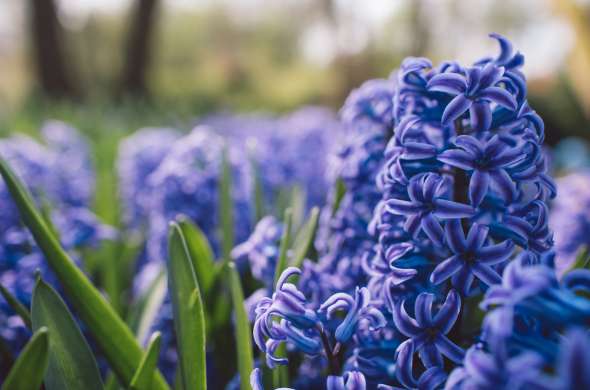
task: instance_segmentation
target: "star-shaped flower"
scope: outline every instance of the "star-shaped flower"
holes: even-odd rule
[[[451,290],[447,295],[446,299],[434,317],[432,311],[435,295],[430,293],[420,293],[415,302],[415,319],[409,316],[404,306],[405,300],[395,304],[392,311],[394,323],[400,332],[411,339],[399,345],[398,353],[406,342],[412,342],[414,347],[419,353],[420,358],[426,368],[443,366],[442,354],[456,363],[460,363],[464,355],[464,350],[455,344],[446,336],[453,326],[457,319],[461,308],[461,299],[457,291]]]
[[[474,207],[478,207],[488,192],[490,185],[494,184],[506,202],[512,202],[516,196],[516,186],[506,169],[524,159],[526,155],[521,149],[513,147],[504,142],[496,135],[485,143],[472,136],[462,135],[457,137],[454,143],[458,148],[446,150],[438,156],[438,160],[448,165],[472,172],[469,185],[469,200]]]
[[[414,237],[422,230],[436,245],[441,246],[444,238],[444,232],[439,219],[458,219],[472,216],[474,212],[473,208],[464,204],[444,199],[445,194],[448,192],[448,181],[444,179],[439,175],[434,173],[428,173],[415,176],[411,180],[408,187],[409,200],[405,200],[394,198],[387,201],[386,208],[391,214],[403,215],[407,217],[404,227],[404,229]]]
[[[485,226],[475,223],[470,228],[466,239],[460,221],[456,220],[449,220],[445,226],[445,233],[446,241],[453,255],[442,262],[435,268],[430,276],[430,281],[435,284],[439,284],[452,277],[453,286],[465,295],[469,291],[474,276],[489,286],[501,283],[501,277],[491,266],[501,263],[509,259],[513,252],[514,245],[511,241],[507,240],[500,243],[487,245],[489,228]]]
[[[492,102],[513,111],[517,109],[516,99],[507,90],[497,86],[504,73],[504,68],[488,62],[484,67],[474,67],[465,70],[465,75],[458,73],[448,72],[435,75],[428,82],[428,90],[433,91],[447,93],[455,96],[446,107],[443,113],[441,121],[443,125],[448,125],[469,110],[471,127],[477,131],[488,131],[492,122],[492,110],[490,104]]]

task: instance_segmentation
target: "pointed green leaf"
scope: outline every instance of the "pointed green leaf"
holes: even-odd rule
[[[221,231],[222,253],[224,264],[227,264],[230,260],[230,253],[234,245],[233,212],[233,205],[231,193],[232,191],[232,178],[231,167],[229,162],[227,150],[224,150],[222,160],[222,168],[221,173],[219,194],[220,194],[219,210]]]
[[[254,156],[250,155],[249,161],[251,166],[253,180],[254,184],[253,187],[254,195],[253,193],[254,205],[254,222],[256,223],[266,215],[265,208],[264,194],[258,165]]]
[[[201,297],[198,283],[188,249],[181,229],[177,223],[173,222],[170,227],[169,238],[169,259],[168,268],[169,292],[173,308],[175,332],[176,333],[182,382],[184,390],[201,390],[206,389],[206,369],[205,340],[206,329],[203,304]]]
[[[275,285],[279,278],[281,273],[287,268],[287,260],[288,250],[290,246],[291,239],[292,221],[292,214],[291,209],[288,208],[285,212],[284,221],[284,228],[281,239],[280,243],[279,252],[279,257],[276,265],[274,277],[274,281],[273,285]]]
[[[181,217],[178,221],[178,224],[183,233],[196,275],[203,296],[206,296],[213,284],[216,276],[216,266],[214,260],[214,254],[206,237],[198,227],[185,217]]]
[[[564,275],[574,270],[588,268],[590,261],[590,252],[587,246],[583,245],[579,250],[576,256],[575,260],[571,265],[564,273]]]
[[[332,205],[332,211],[331,215],[334,216],[338,210],[341,202],[346,192],[346,186],[344,182],[341,178],[338,178],[336,182],[336,183],[334,191],[334,197]]]
[[[76,266],[70,257],[63,249],[34,205],[30,195],[3,159],[0,158],[0,172],[18,208],[24,222],[31,232],[36,242],[64,289],[69,301],[94,337],[101,350],[109,361],[122,383],[129,384],[141,360],[143,353],[139,344],[135,339],[131,331],[85,275]],[[155,389],[169,389],[162,376],[158,373],[155,382]]]
[[[295,242],[293,246],[293,257],[292,264],[296,267],[301,267],[305,258],[313,244],[317,229],[319,217],[319,207],[314,207],[310,213],[309,219],[301,229],[295,239]]]
[[[98,367],[90,348],[66,305],[56,292],[42,280],[38,278],[33,294],[31,307],[33,330],[37,331],[46,326],[51,334],[49,345],[49,357],[48,368],[45,376],[44,383],[47,390],[85,389],[94,390],[99,390],[103,389],[102,381]]]
[[[140,311],[137,328],[137,338],[141,343],[146,339],[152,326],[154,321],[158,314],[165,299],[167,291],[167,278],[166,273],[163,269],[147,289],[140,305],[139,311]]]
[[[152,390],[152,383],[158,360],[161,342],[161,335],[159,332],[155,332],[152,336],[147,348],[146,352],[142,360],[138,369],[131,382],[130,387],[131,390]]]
[[[250,386],[249,377],[254,367],[253,360],[253,354],[251,340],[252,335],[249,320],[244,305],[244,297],[239,275],[233,263],[228,266],[229,283],[230,287],[235,318],[235,325],[234,323],[238,366],[240,378],[240,386],[241,390],[250,390]]]
[[[32,329],[30,314],[28,309],[1,284],[0,285],[0,293],[9,305],[19,316],[23,321],[27,328]]]
[[[294,185],[291,190],[290,198],[290,202],[289,202],[292,213],[292,224],[294,229],[296,230],[300,228],[303,222],[305,216],[306,204],[306,191],[299,185]]]
[[[2,390],[40,389],[48,364],[49,346],[49,333],[47,327],[41,327],[32,337],[22,351],[5,380]]]

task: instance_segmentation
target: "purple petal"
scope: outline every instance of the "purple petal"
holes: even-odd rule
[[[424,180],[423,187],[423,198],[429,200],[433,199],[442,181],[438,175],[430,173],[432,174],[427,174]]]
[[[471,170],[475,168],[474,160],[474,156],[466,151],[459,149],[451,149],[443,152],[437,156],[437,159],[443,163],[465,170]]]
[[[476,263],[472,264],[472,272],[477,278],[485,283],[489,286],[496,284],[500,284],[502,280],[499,274],[494,270],[490,266],[476,262]]]
[[[471,227],[467,236],[467,246],[468,250],[475,251],[479,250],[484,244],[488,234],[489,230],[487,226],[480,224],[474,223]]]
[[[496,66],[493,64],[489,63],[485,65],[482,71],[479,88],[484,89],[496,85],[501,79],[504,73],[504,68]]]
[[[478,261],[484,264],[489,265],[493,265],[498,264],[506,260],[511,256],[514,249],[514,245],[511,241],[507,240],[506,241],[493,245],[481,248],[477,253]]]
[[[444,235],[444,231],[437,218],[431,213],[424,215],[421,221],[421,227],[427,236],[432,240],[434,244],[438,246],[442,246]]]
[[[421,220],[421,215],[419,214],[415,214],[417,215],[412,215],[407,218],[404,224],[404,230],[413,237],[416,238],[419,232]]]
[[[459,315],[461,308],[461,299],[458,293],[454,290],[450,290],[446,297],[445,301],[438,312],[435,316],[433,321],[433,325],[440,330],[441,334],[446,334],[450,331],[457,319]]]
[[[494,182],[497,186],[497,189],[503,197],[507,203],[511,203],[517,196],[517,189],[515,184],[508,174],[504,169],[498,169],[490,171],[490,175]]]
[[[441,367],[443,364],[443,360],[441,354],[435,345],[428,343],[423,346],[419,351],[419,356],[422,362],[426,368],[437,367]]]
[[[461,253],[465,250],[466,246],[466,241],[465,237],[461,223],[458,219],[452,219],[447,221],[445,227],[445,237],[448,244],[453,253]]]
[[[459,271],[464,264],[456,254],[440,263],[432,272],[430,276],[430,282],[436,285],[440,284]]]
[[[470,135],[459,135],[454,142],[455,145],[464,149],[472,155],[474,159],[478,156],[482,154],[484,150],[484,146],[479,140],[474,137]]]
[[[386,210],[392,214],[401,215],[414,214],[420,211],[422,207],[421,205],[412,202],[399,199],[389,199],[386,204]]]
[[[496,383],[499,372],[492,357],[482,351],[471,349],[467,351],[464,361],[465,369],[476,378],[487,383]]]
[[[393,320],[398,330],[406,336],[409,337],[413,337],[419,334],[421,330],[415,320],[409,316],[404,306],[405,301],[401,301],[395,305],[392,311]]]
[[[464,295],[468,295],[474,277],[469,268],[465,267],[456,273],[452,277],[452,283],[455,288]]]
[[[471,106],[469,110],[470,116],[470,123],[473,130],[479,132],[486,131],[490,129],[492,121],[492,113],[488,102],[482,101],[475,101]]]
[[[491,151],[487,154],[491,156],[490,162],[490,166],[497,167],[507,167],[519,162],[527,157],[520,148],[512,148],[508,147],[500,151],[500,153]]]
[[[434,76],[430,79],[427,85],[427,89],[430,91],[434,91],[452,94],[457,95],[466,91],[467,85],[465,78],[461,75],[456,73],[442,73]]]
[[[408,186],[408,194],[410,198],[410,200],[414,203],[422,203],[424,202],[424,198],[422,193],[423,187],[421,180],[411,180]]]
[[[448,104],[443,113],[441,123],[444,125],[448,125],[459,117],[468,110],[472,103],[473,102],[462,94],[458,95]]]
[[[447,200],[443,199],[437,199],[434,201],[435,207],[434,214],[438,217],[443,219],[447,219],[464,218],[471,217],[475,212],[471,206],[460,203]]]
[[[486,99],[494,102],[501,106],[513,111],[517,110],[517,103],[515,97],[506,90],[499,87],[490,87],[483,90],[477,94],[477,97],[481,99]]]
[[[418,142],[404,142],[404,152],[401,157],[408,160],[414,160],[431,158],[436,156],[436,147],[430,144]]]
[[[464,354],[465,356],[465,351],[446,337],[446,336],[442,335],[438,335],[435,339],[435,344],[439,351],[455,363],[460,364],[463,360]]]
[[[396,368],[395,373],[396,377],[402,385],[408,388],[414,388],[416,384],[415,380],[412,373],[413,369],[413,360],[414,348],[413,343],[411,339],[405,341],[399,345],[396,351]]]
[[[415,312],[416,320],[420,327],[425,328],[430,327],[432,323],[432,306],[434,299],[434,294],[426,293],[420,293],[416,299],[415,304]]]
[[[469,198],[471,203],[473,207],[477,207],[480,205],[488,191],[490,180],[490,176],[488,172],[478,170],[474,170],[470,180],[469,189]]]
[[[420,389],[436,389],[441,388],[445,381],[447,376],[443,368],[437,367],[431,367],[424,372],[419,378],[417,388]]]

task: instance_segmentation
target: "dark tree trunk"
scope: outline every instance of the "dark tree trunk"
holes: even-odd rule
[[[148,96],[147,79],[147,75],[151,59],[152,44],[155,26],[155,21],[157,13],[158,0],[136,0],[134,9],[132,15],[131,25],[128,37],[119,93],[123,95]]]
[[[54,0],[30,0],[30,23],[35,71],[41,90],[45,95],[56,98],[74,98],[79,97],[80,93],[75,83],[75,79],[72,70],[64,56],[63,33],[61,26],[57,18],[57,10]]]

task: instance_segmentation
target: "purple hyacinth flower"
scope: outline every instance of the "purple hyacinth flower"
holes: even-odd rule
[[[568,332],[561,344],[561,352],[558,360],[559,374],[559,382],[555,388],[564,390],[571,389],[590,389],[590,339],[586,330],[577,328]]]
[[[347,371],[341,376],[328,376],[326,382],[326,390],[366,390],[367,386],[365,377],[361,372],[357,371]]]
[[[360,321],[365,320],[369,321],[369,330],[375,330],[381,328],[386,325],[386,320],[383,314],[376,307],[371,304],[371,296],[369,291],[366,287],[360,288],[357,287],[354,298],[348,294],[344,293],[336,293],[326,300],[320,307],[320,312],[326,312],[329,320],[336,311],[344,310],[348,311],[344,319],[336,329],[335,334],[335,339],[341,343],[346,343],[352,336],[356,330]]]
[[[394,323],[399,331],[410,339],[418,353],[421,360],[426,368],[435,367],[441,367],[443,363],[442,354],[457,364],[463,360],[464,350],[451,341],[447,336],[457,319],[461,308],[461,298],[456,291],[450,290],[444,302],[434,317],[431,310],[436,295],[429,293],[420,293],[415,302],[415,319],[409,316],[404,306],[405,300],[395,304],[392,311]],[[398,346],[398,352],[402,347],[407,341]]]
[[[495,188],[503,197],[506,202],[512,202],[517,194],[516,185],[505,169],[516,164],[526,156],[520,148],[511,147],[496,135],[486,142],[482,142],[473,136],[463,135],[457,137],[454,143],[458,148],[446,150],[438,156],[438,160],[448,165],[472,172],[469,187],[469,200],[474,207],[478,207],[488,192],[489,187],[495,184]]]
[[[512,111],[517,109],[516,99],[505,89],[498,86],[504,73],[504,68],[488,63],[483,68],[477,67],[465,69],[465,75],[457,73],[446,72],[437,74],[429,80],[427,88],[431,91],[447,93],[455,96],[446,107],[443,113],[441,121],[443,125],[448,125],[469,110],[471,126],[475,131],[489,131],[492,121],[492,112],[490,102],[495,103]]]
[[[432,367],[423,372],[416,380],[413,373],[413,366],[414,344],[411,339],[400,345],[396,353],[396,368],[395,372],[397,380],[407,389],[425,390],[438,389],[445,381],[447,376],[444,370],[440,367]],[[393,390],[399,388],[386,385],[379,385],[378,390]]]
[[[430,281],[435,284],[439,284],[452,277],[453,286],[463,294],[467,294],[470,289],[474,276],[487,285],[492,285],[501,283],[501,277],[491,266],[505,262],[512,254],[515,245],[508,240],[495,244],[487,244],[489,228],[485,226],[475,223],[470,228],[466,239],[460,221],[456,220],[449,220],[445,226],[445,235],[447,244],[453,255],[442,262],[435,268],[430,276]]]
[[[522,390],[530,388],[535,378],[539,377],[544,362],[541,356],[533,352],[527,351],[512,357],[507,356],[503,347],[495,346],[493,354],[487,353],[480,349],[473,347],[467,351],[464,362],[464,367],[455,369],[451,374],[446,384],[445,389],[453,390],[457,389],[506,390]]]
[[[427,173],[412,178],[408,187],[409,200],[404,200],[395,198],[387,200],[386,207],[387,211],[393,214],[406,216],[406,220],[404,229],[414,237],[422,230],[437,246],[442,246],[444,236],[444,232],[439,219],[458,219],[472,216],[474,212],[473,208],[468,205],[448,200],[443,198],[449,190],[449,182],[437,174],[431,173]]]
[[[255,368],[254,368],[250,375],[250,384],[252,388],[252,390],[264,390],[264,388],[262,380],[262,372],[259,367]],[[294,390],[291,388],[281,387],[274,390]]]

